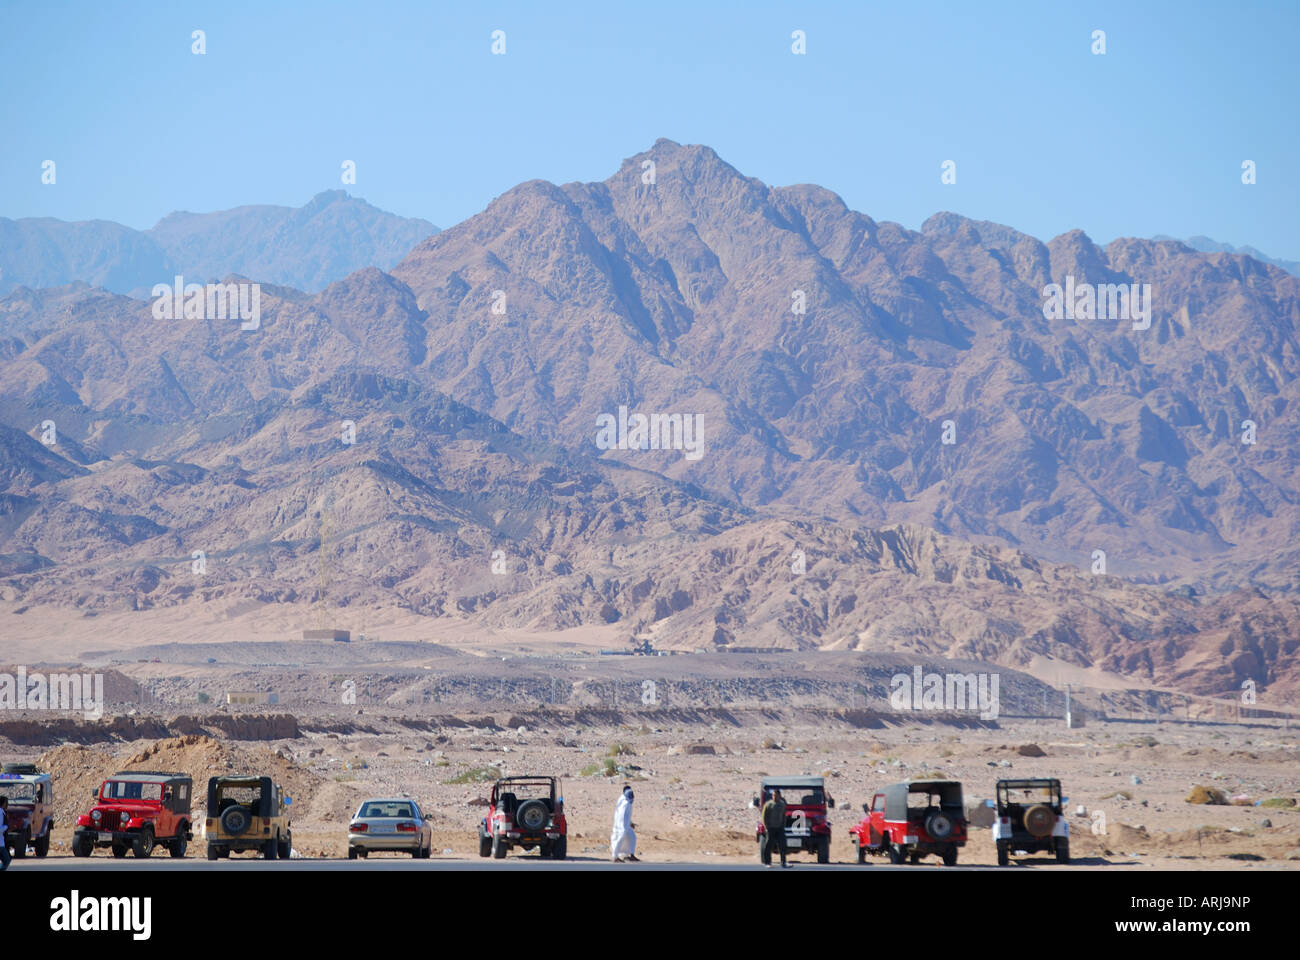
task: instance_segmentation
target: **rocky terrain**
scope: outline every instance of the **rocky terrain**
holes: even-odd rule
[[[213,642],[272,623],[290,640],[305,626],[387,624],[426,640],[467,629],[481,639],[525,631],[549,643],[575,636],[627,648],[635,637],[663,649],[859,650],[979,660],[1054,678],[1068,669],[1203,696],[1233,696],[1250,680],[1274,707],[1299,697],[1294,407],[1300,279],[1245,255],[1199,252],[1178,242],[1123,239],[1099,248],[1080,230],[1043,242],[1000,225],[939,213],[916,232],[854,212],[820,186],[770,187],[738,172],[707,148],[660,141],[599,184],[521,183],[471,219],[418,243],[389,273],[369,266],[311,293],[329,271],[296,275],[307,291],[275,283],[288,267],[255,255],[258,244],[205,240],[191,217],[169,218],[165,232],[189,258],[263,282],[259,329],[219,320],[156,321],[149,301],[87,286],[16,287],[0,302],[0,614],[15,650],[98,631],[112,644],[84,643],[54,658],[131,642],[164,621],[182,641]],[[1135,331],[1127,320],[1046,318],[1042,290],[1047,284],[1151,284],[1150,329]],[[601,449],[596,425],[620,410],[699,417],[704,445],[697,459],[681,449]],[[322,194],[303,235],[347,236],[358,201]],[[247,236],[278,236],[277,216],[241,208]],[[1243,421],[1255,422],[1257,444],[1242,444]]]
[[[755,857],[753,796],[764,774],[822,774],[834,799],[832,860],[854,862],[848,831],[875,790],[902,779],[939,775],[962,779],[974,827],[959,863],[992,864],[995,854],[982,805],[999,777],[1059,776],[1070,798],[1072,866],[1060,867],[1042,854],[1012,861],[1036,869],[1300,869],[1300,787],[1295,776],[1299,740],[1294,727],[1116,723],[1067,732],[1058,721],[1020,721],[989,730],[907,725],[864,731],[844,722],[807,724],[779,714],[756,726],[668,721],[653,710],[618,724],[577,725],[556,723],[487,728],[463,723],[412,733],[374,716],[369,732],[319,732],[261,743],[217,740],[201,734],[166,739],[5,750],[5,758],[32,759],[54,774],[59,798],[52,856],[67,856],[72,822],[103,778],[120,769],[167,769],[189,773],[198,785],[214,774],[255,771],[278,777],[291,796],[295,857],[342,856],[346,850],[346,822],[365,797],[409,793],[434,814],[434,856],[449,858],[475,857],[475,829],[492,779],[504,773],[561,775],[570,824],[570,857],[606,859],[613,803],[624,781],[636,789],[637,854],[648,861],[748,860]],[[1219,791],[1229,802],[1207,805],[1188,803],[1198,785]],[[800,869],[814,869],[809,858],[795,857]],[[917,869],[943,869],[930,857]]]

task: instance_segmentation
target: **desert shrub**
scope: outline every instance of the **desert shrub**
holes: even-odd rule
[[[495,781],[500,774],[499,768],[490,767],[478,767],[465,770],[460,774],[446,781],[445,784],[465,784]]]
[[[608,757],[600,761],[588,765],[584,767],[579,771],[579,775],[585,777],[596,776],[613,777],[618,774],[618,763],[612,758]]]

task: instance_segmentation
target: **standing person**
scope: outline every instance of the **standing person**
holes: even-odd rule
[[[780,790],[773,790],[770,798],[762,809],[762,818],[764,826],[764,851],[763,858],[765,865],[770,867],[773,848],[779,851],[781,866],[787,868],[787,848],[785,832],[786,804]]]
[[[611,854],[613,862],[639,861],[635,855],[636,837],[632,820],[632,806],[634,795],[630,785],[624,783],[621,795],[615,807],[613,827],[611,834]]]
[[[10,866],[11,859],[5,835],[7,831],[7,814],[8,798],[0,795],[0,871],[6,870]]]

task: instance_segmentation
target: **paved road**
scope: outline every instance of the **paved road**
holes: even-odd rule
[[[213,861],[191,858],[175,860],[168,857],[118,860],[102,857],[80,858],[51,856],[43,859],[29,858],[14,863],[9,872],[33,870],[47,872],[223,871],[227,872],[280,870],[285,871],[454,871],[545,870],[577,872],[599,870],[634,871],[752,871],[765,869],[757,863],[718,862],[670,863],[646,862],[623,864],[592,858],[575,858],[562,861],[541,860],[535,857],[509,858],[504,860],[439,858],[420,860],[408,858],[371,858],[353,861],[342,859],[300,859],[268,862],[260,859],[244,858]],[[936,865],[892,865],[885,863],[862,865],[843,863],[819,864],[792,861],[791,873],[838,871],[875,872],[886,870],[922,871],[955,873],[999,868],[982,866],[943,868]]]

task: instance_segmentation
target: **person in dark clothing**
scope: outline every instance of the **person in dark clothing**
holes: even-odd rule
[[[762,808],[762,818],[764,829],[762,859],[765,865],[770,867],[774,850],[779,851],[781,866],[787,867],[787,848],[785,831],[786,805],[780,790],[773,790],[770,798]]]
[[[0,795],[0,871],[6,870],[10,866],[11,857],[5,837],[7,829],[7,814],[8,798]]]

